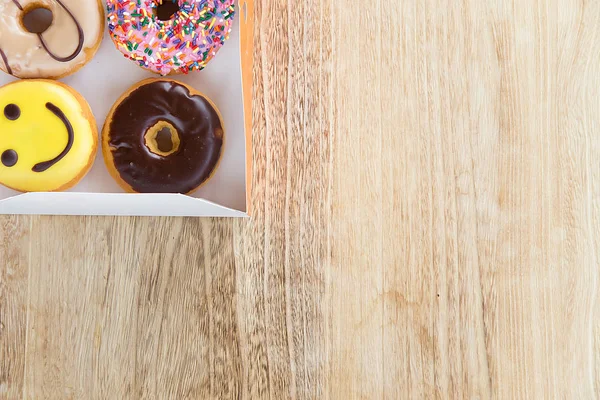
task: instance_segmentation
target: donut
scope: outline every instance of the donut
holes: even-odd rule
[[[102,40],[104,28],[103,16],[104,12],[101,0],[0,0],[0,70],[19,78],[35,78],[58,79],[74,73],[88,62],[95,54]]]
[[[109,171],[115,180],[128,192],[147,193],[177,193],[188,194],[196,190],[212,177],[221,159],[224,142],[224,129],[221,116],[215,105],[205,96],[187,85],[170,79],[161,78],[145,80],[129,89],[115,104],[110,111],[102,131],[102,148],[105,162]]]
[[[216,54],[230,34],[235,10],[234,0],[107,0],[108,21],[111,37],[117,48],[128,58],[137,62],[139,66],[162,75],[185,73],[196,70],[202,70]]]
[[[41,191],[58,191],[70,188],[79,182],[91,168],[97,151],[98,134],[95,120],[87,101],[74,90],[66,85],[55,81],[34,79],[17,81],[0,88],[0,177],[0,183],[15,190],[24,192]]]

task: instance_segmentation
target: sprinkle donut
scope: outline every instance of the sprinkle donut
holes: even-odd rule
[[[196,70],[202,70],[215,55],[229,37],[235,12],[235,0],[107,0],[107,15],[111,37],[117,48],[127,57],[135,61],[142,67],[162,75],[185,73]]]

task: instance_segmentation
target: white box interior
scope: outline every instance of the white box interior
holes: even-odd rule
[[[217,171],[210,181],[190,196],[171,194],[126,194],[111,177],[104,163],[100,146],[94,164],[88,175],[74,188],[62,193],[19,193],[0,185],[0,213],[11,214],[109,215],[217,216],[244,216],[246,209],[246,155],[240,47],[239,19],[242,13],[238,10],[230,38],[216,56],[203,71],[182,75],[174,78],[190,85],[203,93],[217,105],[224,119],[225,133],[223,157]],[[108,112],[116,100],[134,84],[144,79],[158,76],[140,68],[136,63],[125,58],[115,47],[106,30],[104,39],[96,56],[76,74],[61,80],[75,89],[87,99],[93,111],[100,132]],[[0,86],[16,80],[7,74],[0,73]]]

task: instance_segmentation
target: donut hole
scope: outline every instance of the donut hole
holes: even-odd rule
[[[145,145],[150,152],[161,157],[165,157],[174,153],[179,149],[180,143],[180,138],[176,128],[166,121],[160,121],[146,132],[144,139]]]
[[[21,23],[25,30],[31,33],[40,34],[44,33],[52,24],[54,19],[52,11],[44,6],[39,4],[32,4],[23,11],[21,18]]]
[[[173,147],[172,131],[168,128],[164,127],[157,134],[155,139],[158,150],[165,153],[172,151]]]
[[[159,3],[155,9],[155,15],[159,20],[164,21],[170,21],[173,17],[180,9],[178,2],[179,1],[165,0],[160,4]]]

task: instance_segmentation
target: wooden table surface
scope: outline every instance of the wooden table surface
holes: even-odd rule
[[[345,0],[263,0],[256,3],[254,94],[253,219],[247,220],[152,218],[0,217],[0,398],[243,398],[301,399],[316,398],[465,398],[590,399],[600,394],[600,305],[598,295],[600,241],[600,1],[549,0],[405,0],[397,2]]]

